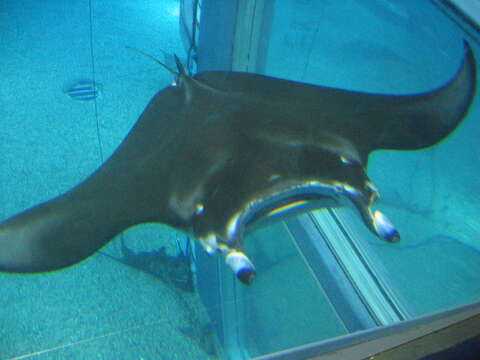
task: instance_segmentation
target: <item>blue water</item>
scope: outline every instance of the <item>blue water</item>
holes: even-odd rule
[[[178,0],[107,1],[93,0],[59,1],[7,0],[0,2],[0,42],[1,54],[0,111],[2,119],[0,135],[0,219],[60,194],[85,178],[112,153],[136,120],[152,95],[172,80],[170,75],[150,60],[124,48],[128,45],[160,57],[163,51],[186,57],[178,27]],[[222,307],[218,303],[203,304],[196,295],[186,294],[155,278],[99,254],[74,267],[53,274],[29,276],[1,276],[0,359],[215,359],[208,351],[218,339],[212,330],[219,329],[206,314]],[[282,0],[266,18],[264,56],[259,71],[274,76],[348,89],[400,94],[431,90],[448,80],[459,64],[465,34],[428,1],[412,0],[331,0]],[[477,102],[466,121],[451,137],[433,149],[417,152],[379,152],[370,158],[369,175],[382,193],[383,209],[401,231],[404,240],[393,248],[365,235],[365,246],[378,263],[376,270],[395,294],[404,301],[411,317],[480,300],[480,246],[478,148],[480,110]],[[232,331],[243,340],[239,343],[254,356],[344,334],[346,330],[324,292],[312,278],[285,230],[278,225],[251,236],[249,245],[263,275],[251,288],[237,288],[236,297],[223,299],[225,307],[236,304],[243,310],[235,315]],[[176,242],[182,235],[160,226],[148,225],[129,230],[122,239],[136,251],[155,251],[164,246],[172,257],[177,251]],[[96,80],[100,95],[86,101],[77,101],[67,94],[72,85]],[[118,238],[102,251],[114,256],[122,255]],[[244,334],[239,334],[235,321],[243,321]],[[229,272],[225,281],[233,281]],[[477,43],[470,41],[478,53]]]

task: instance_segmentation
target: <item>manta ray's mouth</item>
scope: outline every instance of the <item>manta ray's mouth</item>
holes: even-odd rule
[[[245,233],[249,233],[273,223],[310,211],[344,206],[348,206],[358,211],[369,228],[380,237],[390,242],[396,242],[399,238],[399,233],[387,217],[378,210],[372,212],[371,207],[378,198],[378,192],[370,181],[365,182],[363,189],[358,189],[346,183],[334,181],[328,182],[310,180],[308,181],[290,181],[274,190],[270,189],[255,196],[230,217],[222,234],[213,232],[198,237],[201,243],[209,254],[217,252],[224,253],[226,263],[243,283],[250,284],[255,277],[255,267],[239,245]]]
[[[301,186],[286,190],[285,192],[276,194],[270,197],[262,199],[256,203],[249,206],[241,216],[244,217],[244,225],[249,229],[255,229],[258,225],[262,226],[266,223],[275,222],[286,219],[292,216],[309,211],[318,210],[327,207],[335,207],[340,205],[339,192],[332,186],[327,186],[323,184],[309,184],[305,186]]]

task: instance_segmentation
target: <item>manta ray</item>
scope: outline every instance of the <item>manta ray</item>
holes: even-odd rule
[[[209,253],[221,253],[239,280],[246,284],[251,283],[257,272],[243,248],[242,240],[246,232],[289,215],[313,209],[347,206],[358,212],[366,227],[380,238],[390,242],[399,241],[399,233],[387,217],[372,207],[379,197],[378,191],[365,172],[369,154],[378,149],[415,150],[435,145],[452,133],[466,115],[475,93],[475,60],[470,46],[465,42],[464,57],[456,73],[442,86],[428,92],[409,95],[387,95],[344,90],[275,78],[258,74],[224,71],[207,71],[190,76],[177,58],[175,70],[156,60],[175,75],[175,81],[154,96],[126,137],[109,159],[85,180],[65,193],[10,218],[0,224],[0,271],[21,273],[46,272],[70,266],[90,256],[122,231],[142,223],[161,223],[193,235]]]

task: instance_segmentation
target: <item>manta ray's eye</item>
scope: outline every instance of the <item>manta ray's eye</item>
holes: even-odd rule
[[[198,215],[202,215],[200,214],[204,213],[205,209],[203,204],[201,203],[197,203],[195,207],[195,214]]]
[[[347,158],[343,156],[340,156],[340,158],[341,162],[345,165],[351,165],[353,162]]]

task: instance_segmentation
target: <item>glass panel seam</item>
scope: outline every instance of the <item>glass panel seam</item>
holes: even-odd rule
[[[319,230],[325,234],[325,240],[347,276],[376,321],[380,325],[387,325],[404,319],[400,311],[394,304],[392,300],[380,284],[372,272],[365,259],[352,242],[348,233],[344,230],[342,225],[335,217],[331,211],[319,211],[311,213],[312,220]]]

